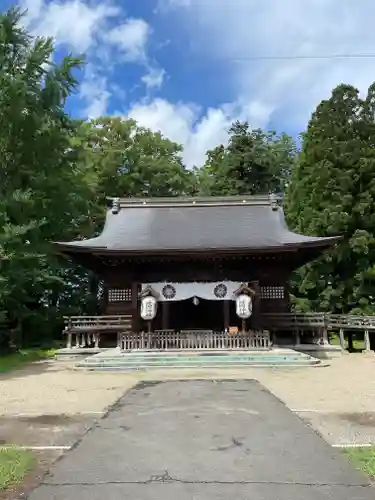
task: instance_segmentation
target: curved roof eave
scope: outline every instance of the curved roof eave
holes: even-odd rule
[[[94,245],[76,244],[76,242],[66,243],[62,243],[56,242],[55,244],[60,251],[64,253],[89,253],[96,254],[119,255],[119,254],[131,256],[142,255],[173,255],[196,254],[208,254],[206,253],[226,254],[230,253],[235,254],[260,253],[266,253],[298,251],[299,249],[320,248],[329,248],[342,238],[340,237],[331,237],[329,238],[324,238],[314,241],[308,241],[301,243],[286,243],[280,246],[272,246],[264,248],[256,247],[207,248],[189,248],[183,249],[175,248],[165,249],[167,248],[157,249],[138,250],[132,249],[110,248],[106,246]]]
[[[289,242],[284,244],[286,247],[295,246],[299,248],[305,248],[309,247],[310,248],[324,246],[328,246],[326,247],[332,246],[339,241],[343,239],[343,236],[321,237],[307,237],[299,235],[293,232],[294,236],[298,236],[302,238],[309,238],[308,240],[296,242]]]
[[[91,239],[69,242],[52,242],[52,245],[57,249],[61,251],[87,252],[91,252],[97,250],[107,250],[107,246],[99,243],[99,238],[95,238]]]

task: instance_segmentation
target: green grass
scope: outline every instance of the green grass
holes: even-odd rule
[[[33,468],[36,464],[36,458],[29,452],[15,448],[0,448],[0,492],[12,486],[20,484],[25,477]]]
[[[372,479],[375,479],[375,445],[374,447],[358,448],[349,448],[345,450],[346,454],[355,467],[363,471],[366,475]]]
[[[0,373],[6,373],[15,369],[23,367],[25,364],[46,359],[50,358],[54,356],[56,351],[55,349],[37,349],[29,349],[21,350],[11,354],[4,356],[0,356]]]
[[[365,346],[364,341],[365,340],[355,339],[353,341],[353,346],[355,350],[364,350]],[[331,339],[330,342],[332,345],[340,345],[340,338],[338,333],[332,333]],[[346,339],[345,340],[345,345],[346,349],[348,347],[348,343]]]

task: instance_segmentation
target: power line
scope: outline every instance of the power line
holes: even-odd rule
[[[360,53],[358,54],[330,54],[326,55],[322,54],[312,55],[274,55],[266,56],[268,55],[253,56],[243,57],[229,58],[233,61],[239,61],[255,60],[253,61],[262,60],[315,60],[324,59],[328,60],[339,59],[368,59],[375,58],[375,53]]]

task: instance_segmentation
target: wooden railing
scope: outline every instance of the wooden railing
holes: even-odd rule
[[[340,329],[365,330],[375,330],[375,316],[344,315],[328,315],[328,329]]]
[[[286,313],[282,314],[267,314],[263,315],[263,326],[272,331],[274,342],[278,331],[283,330],[294,332],[295,338],[295,344],[300,344],[301,339],[300,335],[309,332],[313,334],[314,341],[323,344],[328,344],[329,332],[339,332],[341,348],[345,348],[345,339],[344,335],[345,331],[362,331],[365,345],[365,351],[370,351],[371,347],[370,338],[370,332],[375,330],[375,316],[345,315],[321,313],[308,313],[304,314],[292,313]]]
[[[110,332],[114,332],[117,333],[117,346],[120,342],[120,335],[122,332],[131,330],[132,324],[132,319],[130,315],[124,315],[120,316],[116,315],[110,316],[74,316],[64,317],[65,327],[64,332],[67,336],[67,348],[72,348],[73,346],[77,348],[82,347],[94,347],[98,348],[100,345],[100,335]]]
[[[290,329],[294,330],[299,329],[325,329],[329,330],[344,329],[375,330],[375,316],[344,315],[321,313],[307,313],[303,314],[295,313],[272,313],[262,315],[263,324],[265,327],[279,329]]]
[[[153,349],[164,350],[174,350],[189,349],[194,350],[217,349],[271,349],[269,332],[252,332],[240,333],[232,335],[227,333],[198,330],[175,332],[171,330],[166,330],[149,333],[125,333],[121,335],[121,349],[128,351]]]
[[[262,315],[262,322],[263,326],[273,329],[282,330],[312,329],[324,328],[327,324],[328,318],[325,314],[315,313],[302,314],[286,313],[270,313]]]
[[[143,349],[269,349],[271,344],[268,330],[272,332],[274,342],[278,331],[289,331],[295,334],[297,344],[299,341],[299,334],[306,332],[310,332],[324,343],[327,342],[327,335],[330,330],[339,332],[342,345],[344,344],[343,338],[345,330],[359,330],[364,332],[366,350],[369,350],[369,332],[375,331],[375,316],[344,315],[320,313],[271,313],[262,315],[262,331],[233,334],[203,330],[193,330],[177,332],[170,330],[162,330],[151,333],[132,333],[132,320],[130,315],[94,316],[75,316],[65,317],[65,328],[64,332],[67,336],[67,347],[100,347],[100,338],[102,334],[113,332],[117,334],[117,346],[124,350]]]

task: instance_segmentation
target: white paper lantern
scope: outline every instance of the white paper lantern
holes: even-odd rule
[[[155,318],[157,311],[157,300],[152,296],[147,296],[142,299],[141,304],[141,312],[140,312],[142,319],[147,320],[145,321],[150,321]]]
[[[242,319],[246,319],[250,317],[252,313],[252,298],[245,294],[240,294],[236,299],[236,315]]]

